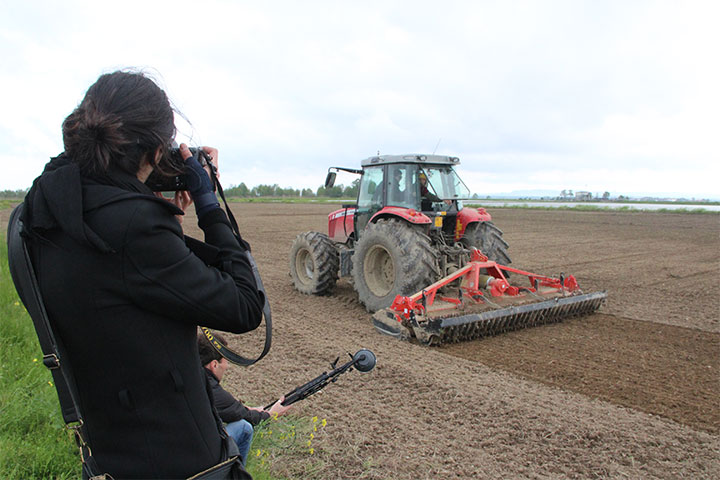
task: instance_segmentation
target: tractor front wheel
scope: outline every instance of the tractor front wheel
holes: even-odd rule
[[[353,255],[353,282],[359,298],[369,312],[374,312],[380,309],[389,307],[397,295],[411,295],[430,285],[438,276],[437,252],[432,248],[430,238],[417,228],[399,219],[380,219],[376,223],[368,225],[357,244]]]
[[[296,289],[300,292],[306,294],[324,295],[332,292],[336,284],[338,278],[339,258],[337,250],[328,236],[322,233],[312,231],[299,234],[294,241],[290,253],[289,263],[291,276]]]

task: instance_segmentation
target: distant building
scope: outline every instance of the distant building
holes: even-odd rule
[[[581,201],[585,201],[593,199],[592,198],[592,193],[587,191],[576,191],[575,194],[575,200]]]

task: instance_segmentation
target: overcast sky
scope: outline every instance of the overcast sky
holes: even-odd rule
[[[0,0],[0,166],[0,190],[28,188],[50,156],[62,151],[61,123],[100,74],[131,66],[148,71],[167,92],[177,109],[192,123],[177,122],[182,135],[191,135],[193,144],[218,146],[224,186],[269,184],[317,189],[330,166],[359,167],[360,160],[375,154],[436,153],[461,157],[459,172],[471,191],[484,195],[523,190],[587,190],[597,193],[720,197],[720,155],[716,146],[720,124],[719,1],[389,1],[138,1],[125,2]],[[352,176],[337,179],[349,185]]]

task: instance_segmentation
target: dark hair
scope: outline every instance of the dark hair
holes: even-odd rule
[[[203,332],[198,334],[198,348],[202,367],[205,366],[215,360],[220,361],[223,357],[211,344]],[[223,345],[227,346],[227,342],[224,337],[217,333],[213,333],[214,338]]]
[[[65,152],[78,165],[84,174],[95,175],[105,175],[112,165],[132,175],[138,172],[142,159],[149,155],[149,161],[154,161],[154,153],[159,146],[163,155],[155,167],[162,173],[171,175],[177,173],[169,162],[168,150],[175,133],[173,110],[165,93],[155,82],[142,73],[136,72],[117,71],[102,76],[89,88],[80,104],[64,121],[62,127]]]

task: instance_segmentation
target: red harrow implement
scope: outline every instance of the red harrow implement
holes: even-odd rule
[[[377,311],[373,317],[374,326],[383,333],[407,339],[414,337],[426,344],[452,343],[544,324],[559,322],[567,318],[589,314],[597,310],[603,303],[608,295],[605,291],[583,294],[573,276],[554,278],[524,271],[502,265],[490,260],[477,249],[473,249],[471,261],[463,267],[412,296],[397,296],[389,308]],[[513,284],[524,277],[529,280],[529,286],[512,285],[503,272],[512,272]]]

